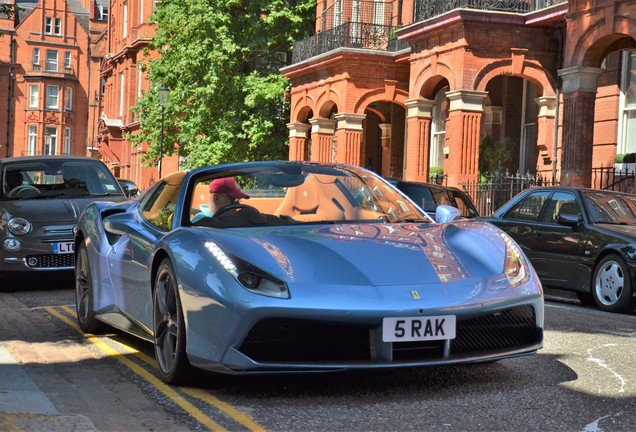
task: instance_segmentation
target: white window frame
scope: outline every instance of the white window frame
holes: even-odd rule
[[[61,18],[47,17],[45,17],[45,26],[44,33],[47,34],[57,35],[61,35]]]
[[[46,109],[59,109],[59,86],[55,85],[46,85]]]
[[[48,155],[56,155],[57,135],[57,127],[49,126],[45,126],[45,145],[44,149],[43,154]]]
[[[28,107],[31,108],[39,108],[39,84],[29,84],[29,98]]]
[[[70,51],[66,51],[64,54],[64,68],[67,69],[71,69],[72,59],[72,54]]]
[[[123,39],[127,38],[128,34],[128,2],[124,0],[123,7],[123,35]]]
[[[27,156],[35,156],[37,149],[37,125],[28,125],[27,144]]]
[[[98,19],[102,21],[106,21],[108,18],[108,5],[98,5],[99,17]]]
[[[47,48],[46,52],[45,69],[46,71],[50,71],[57,72],[58,70],[58,64],[59,58],[58,51],[56,50],[48,50]],[[53,56],[49,57],[49,55],[50,55],[54,55],[54,59]]]
[[[139,24],[143,23],[144,21],[144,0],[140,0],[139,11]]]
[[[65,128],[64,133],[64,138],[63,151],[65,155],[70,155],[71,153],[71,141],[72,133],[71,128]]]
[[[123,120],[124,112],[124,103],[125,87],[124,72],[120,72],[120,88],[119,103],[120,101],[119,108],[119,115]]]
[[[143,72],[140,67],[138,70],[137,89],[137,96],[139,100],[142,96],[143,73]]]
[[[32,63],[33,66],[39,66],[40,64],[40,48],[36,47],[37,48],[33,48]]]
[[[67,87],[65,90],[65,102],[64,100],[65,106],[65,111],[72,111],[73,107],[73,88]]]
[[[622,52],[621,71],[622,80],[621,81],[619,104],[618,138],[617,153],[632,153],[636,152],[636,141],[633,136],[636,136],[636,50],[626,50]],[[628,94],[630,87],[630,83],[632,87],[632,94],[628,99]],[[630,100],[632,96],[635,100]]]

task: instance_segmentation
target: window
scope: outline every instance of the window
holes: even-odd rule
[[[143,23],[144,21],[144,0],[140,0],[139,13],[139,24]]]
[[[27,155],[30,156],[35,156],[36,154],[37,142],[37,126],[31,125],[28,126],[27,149]]]
[[[503,217],[505,219],[513,219],[534,222],[538,222],[543,206],[549,197],[550,193],[549,191],[542,191],[531,193],[512,207]]]
[[[37,84],[30,84],[29,87],[29,108],[38,108],[39,106],[39,85]]]
[[[45,31],[43,31],[47,34],[51,34],[60,35],[61,33],[61,18],[46,17],[45,20]]]
[[[72,111],[73,105],[73,89],[71,88],[66,88],[65,91],[65,110],[68,111]]]
[[[46,55],[46,71],[57,71],[58,69],[58,51],[56,50],[47,50]]]
[[[138,69],[137,86],[137,97],[140,98],[142,97],[142,89],[143,77],[143,73],[141,69]]]
[[[102,21],[106,21],[108,18],[108,5],[106,4],[102,4],[98,5],[98,10],[99,14],[98,19]]]
[[[622,77],[620,103],[619,124],[619,134],[618,153],[632,153],[636,152],[636,50],[623,52],[622,65]]]
[[[32,65],[35,66],[39,66],[40,64],[40,48],[33,48],[33,52]]]
[[[125,90],[124,73],[122,72],[119,77],[120,77],[120,91],[119,100],[120,104],[119,109],[119,116],[123,118],[124,112],[124,98]]]
[[[128,3],[124,1],[123,6],[123,38],[126,38],[128,34]]]
[[[546,204],[545,209],[541,218],[541,222],[550,223],[557,223],[558,217],[560,215],[576,216],[581,212],[575,196],[573,194],[566,192],[555,192],[554,194]]]
[[[67,155],[71,153],[71,128],[65,128],[64,133],[64,145],[63,154],[67,154]]]
[[[71,52],[66,51],[64,57],[64,68],[67,69],[71,69],[71,64],[72,56]]]
[[[48,126],[45,129],[45,144],[44,155],[56,155],[57,133],[57,128]]]
[[[55,85],[46,85],[46,108],[51,109],[58,109],[59,107],[58,103],[59,95],[59,87]]]

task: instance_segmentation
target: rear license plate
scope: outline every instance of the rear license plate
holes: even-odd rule
[[[417,341],[454,339],[456,332],[456,317],[452,315],[444,316],[413,317],[383,318],[383,342],[389,342]]]
[[[56,254],[69,254],[74,252],[74,242],[70,241],[72,242],[61,242],[53,243],[53,253]]]

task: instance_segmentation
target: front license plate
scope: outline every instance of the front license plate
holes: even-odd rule
[[[456,317],[452,315],[444,316],[410,317],[388,318],[383,318],[383,342],[390,342],[417,341],[430,340],[437,340],[454,339],[456,332]]]
[[[56,242],[58,243],[53,243],[53,253],[56,254],[69,254],[74,252],[74,242]]]

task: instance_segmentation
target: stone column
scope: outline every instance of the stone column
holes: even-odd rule
[[[303,161],[308,159],[307,148],[308,139],[307,132],[309,131],[310,125],[303,123],[289,123],[287,126],[289,130],[289,160]]]
[[[335,136],[333,161],[340,163],[344,163],[359,166],[363,166],[361,157],[362,123],[366,116],[363,114],[354,114],[340,113],[335,115],[337,126]]]
[[[430,131],[432,112],[435,102],[434,100],[418,99],[411,99],[405,101],[407,108],[407,139],[405,151],[405,179],[410,180],[415,180],[428,181],[428,176],[430,148]]]
[[[483,99],[489,94],[485,92],[468,90],[458,90],[446,93],[450,101],[449,112],[449,117],[446,123],[445,141],[446,145],[445,152],[448,158],[445,164],[445,172],[449,185],[456,186],[462,183],[472,183],[478,181],[478,169],[479,149],[481,137],[481,123],[483,112]]]
[[[560,184],[564,186],[591,187],[591,178],[595,103],[597,87],[596,78],[603,70],[599,68],[576,66],[557,71],[562,80],[563,106],[563,127],[562,140]]]
[[[311,127],[311,138],[312,146],[310,161],[332,162],[332,145],[334,137],[336,122],[336,120],[325,118],[314,118],[309,120]]]
[[[538,163],[543,162],[544,170],[539,166],[540,170],[546,172],[551,169],[552,158],[556,156],[553,154],[554,142],[554,133],[556,97],[540,97],[534,100],[538,104],[537,127],[537,144],[539,158]]]
[[[383,177],[387,177],[391,176],[392,157],[391,150],[391,124],[383,123],[379,125],[381,132],[381,145],[382,153],[381,158],[382,162],[381,167],[381,174]]]

